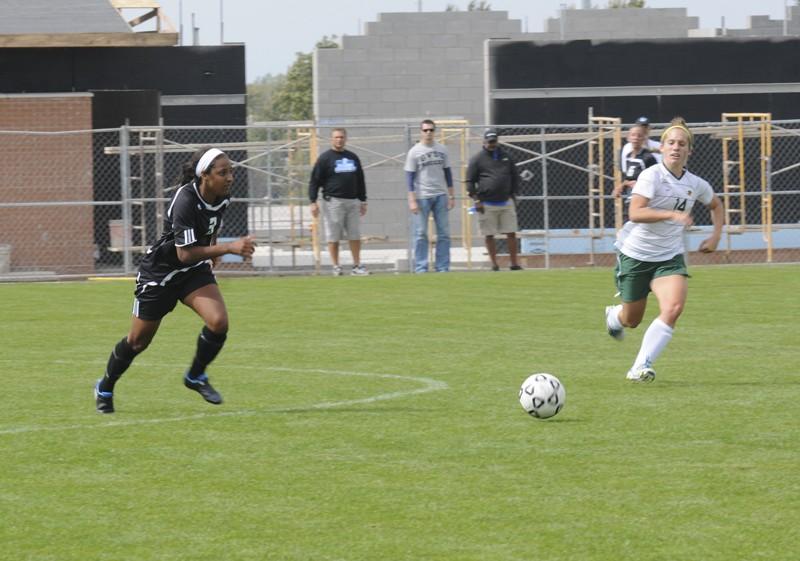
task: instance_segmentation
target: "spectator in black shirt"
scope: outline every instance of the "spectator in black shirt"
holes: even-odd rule
[[[519,176],[515,164],[499,146],[497,130],[487,129],[484,134],[484,144],[482,149],[470,159],[466,178],[468,195],[475,200],[475,208],[478,213],[479,230],[485,238],[485,242],[491,261],[493,271],[499,271],[496,246],[494,235],[505,234],[507,238],[510,258],[510,269],[514,271],[523,269],[518,263],[518,253],[516,239],[516,232],[518,227],[515,196],[519,187]]]
[[[229,203],[233,174],[232,164],[224,152],[214,148],[202,148],[184,165],[182,185],[176,192],[166,213],[164,233],[160,240],[148,250],[140,266],[137,277],[132,322],[129,334],[118,342],[110,355],[104,376],[97,382],[94,392],[97,412],[114,413],[113,391],[116,383],[137,355],[147,348],[159,328],[162,318],[173,310],[178,301],[191,308],[202,318],[205,324],[197,341],[196,353],[191,365],[184,375],[184,385],[200,394],[208,403],[219,404],[223,399],[211,385],[205,370],[223,347],[228,329],[227,309],[211,268],[211,261],[225,254],[239,255],[247,259],[252,256],[255,243],[250,235],[231,242],[216,244],[216,238],[221,226],[221,216]]]
[[[347,134],[345,128],[334,128],[331,133],[331,148],[322,154],[314,165],[309,184],[310,211],[315,218],[319,216],[320,208],[317,200],[320,187],[324,201],[323,208],[327,245],[333,266],[333,276],[341,276],[342,272],[339,261],[339,241],[344,238],[348,239],[353,261],[353,265],[350,275],[361,276],[370,274],[360,262],[360,217],[365,215],[367,210],[366,189],[363,168],[357,155],[345,148]]]

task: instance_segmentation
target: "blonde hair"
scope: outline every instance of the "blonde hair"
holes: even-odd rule
[[[691,148],[693,144],[693,133],[689,129],[684,118],[680,116],[676,116],[671,120],[670,125],[664,131],[661,136],[661,143],[663,144],[669,132],[674,129],[679,129],[684,131],[687,135],[689,142],[689,147]]]

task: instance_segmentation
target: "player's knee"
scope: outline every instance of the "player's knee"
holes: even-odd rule
[[[682,313],[684,306],[683,302],[673,302],[665,305],[661,311],[663,316],[668,319],[667,323],[671,325],[675,323]]]
[[[637,313],[625,313],[625,309],[620,315],[620,321],[622,325],[626,328],[636,328],[641,322],[643,318],[643,314]]]
[[[149,336],[136,336],[138,337],[129,338],[128,343],[130,347],[134,353],[138,354],[144,351],[149,345],[153,338]]]
[[[216,334],[223,335],[227,333],[229,326],[228,318],[227,314],[219,314],[212,317],[206,318],[206,327],[211,331]]]

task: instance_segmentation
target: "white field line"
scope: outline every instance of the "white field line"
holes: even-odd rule
[[[372,403],[448,389],[448,385],[445,382],[426,377],[317,369],[306,369],[282,367],[262,367],[250,366],[251,369],[267,370],[279,372],[292,372],[333,376],[350,376],[402,380],[424,385],[420,388],[384,393],[358,399],[316,403],[295,407],[273,408],[212,412],[181,416],[115,421],[99,424],[34,425],[0,428],[0,435],[20,434],[38,432],[53,432],[114,427],[121,427],[178,422],[217,417],[250,416],[261,414],[302,411],[312,409],[324,410],[338,407]],[[86,414],[97,415],[94,411]],[[248,368],[240,366],[236,369]]]

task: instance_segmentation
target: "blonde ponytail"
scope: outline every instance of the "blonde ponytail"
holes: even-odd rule
[[[669,126],[665,129],[661,136],[661,143],[663,144],[666,137],[669,132],[673,129],[679,129],[685,131],[687,135],[690,149],[693,145],[693,133],[689,129],[684,118],[680,116],[675,116],[671,121]]]

